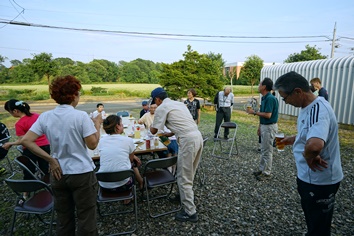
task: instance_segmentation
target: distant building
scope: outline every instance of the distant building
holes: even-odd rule
[[[243,67],[244,63],[245,62],[233,62],[235,63],[231,63],[225,64],[225,67],[223,69],[223,75],[225,76],[229,74],[230,72],[232,73],[236,73],[236,79],[238,79],[240,74],[241,68]],[[267,66],[274,65],[278,65],[281,63],[265,63],[262,65]],[[234,76],[233,74],[232,77]]]

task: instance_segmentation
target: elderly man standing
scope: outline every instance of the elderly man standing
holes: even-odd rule
[[[304,213],[308,231],[306,235],[331,235],[331,224],[333,213],[335,200],[335,196],[339,188],[340,183],[343,178],[341,163],[338,135],[338,124],[333,110],[330,104],[322,97],[316,97],[311,91],[307,80],[303,76],[293,71],[280,76],[275,83],[274,87],[279,93],[285,103],[301,108],[297,121],[297,127],[298,135],[290,137],[286,137],[283,141],[284,145],[293,145],[293,152],[295,159],[297,170],[297,184],[298,192],[301,198],[301,205]]]
[[[202,136],[194,120],[187,107],[183,103],[170,100],[164,88],[158,87],[151,92],[152,102],[157,104],[154,120],[150,130],[152,134],[157,133],[158,129],[163,129],[165,124],[176,136],[178,141],[179,147],[177,166],[177,181],[179,188],[183,209],[175,215],[175,219],[179,221],[184,221],[197,222],[198,218],[194,201],[193,183],[195,174],[197,170],[203,147],[203,141]]]
[[[266,78],[258,85],[258,90],[262,95],[260,111],[257,112],[252,109],[248,109],[246,113],[256,115],[260,117],[260,124],[257,133],[261,138],[261,159],[259,167],[259,171],[255,171],[254,174],[257,180],[265,180],[271,176],[271,172],[273,156],[273,142],[275,135],[278,130],[277,122],[278,120],[278,102],[277,98],[272,95],[271,91],[273,87],[273,82],[270,78]]]
[[[230,122],[231,118],[231,108],[233,104],[234,100],[234,96],[231,92],[231,88],[227,86],[224,90],[217,93],[214,99],[214,104],[216,104],[216,122],[214,132],[214,138],[217,138],[218,131],[221,124],[224,119],[224,122]],[[227,139],[229,134],[229,129],[225,128],[224,138]]]

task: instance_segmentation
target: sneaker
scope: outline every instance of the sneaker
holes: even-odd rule
[[[228,135],[224,135],[224,139],[228,139]]]
[[[4,168],[1,168],[0,171],[0,175],[6,174],[7,172],[8,171]]]
[[[259,181],[268,180],[271,178],[271,175],[263,174],[263,173],[257,176],[256,175],[256,179]]]
[[[253,172],[254,177],[255,176],[258,176],[262,174],[262,171],[257,171]]]
[[[197,213],[194,214],[190,216],[182,209],[182,210],[175,215],[175,220],[183,222],[185,222],[189,221],[194,223],[198,221],[198,218]]]

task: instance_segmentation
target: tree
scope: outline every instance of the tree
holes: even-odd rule
[[[69,65],[75,65],[75,63],[71,58],[67,58],[66,56],[66,58],[60,57],[61,58],[56,58],[53,60],[58,66],[59,67],[63,67]]]
[[[328,56],[321,55],[319,51],[320,49],[321,48],[316,48],[316,45],[312,47],[308,45],[305,46],[306,50],[303,50],[299,53],[294,53],[288,56],[288,58],[283,62],[288,63],[305,61],[308,61],[322,59],[326,59],[327,57]]]
[[[22,62],[18,60],[14,59],[16,60],[11,60],[10,62],[12,66],[17,66],[22,64]]]
[[[57,64],[52,59],[52,54],[50,53],[42,53],[37,55],[35,54],[34,53],[34,58],[30,61],[30,65],[35,73],[38,74],[39,78],[41,78],[44,76],[45,76],[48,82],[48,85],[50,85],[50,76],[52,76],[56,75],[57,71]]]
[[[162,64],[163,69],[160,78],[160,84],[167,90],[170,97],[174,99],[179,99],[186,96],[187,90],[193,87],[197,93],[197,96],[206,99],[212,98],[223,86],[223,81],[219,79],[222,78],[222,59],[220,54],[212,54],[212,56],[205,54],[200,54],[196,51],[192,50],[190,45],[188,45],[187,50],[183,55],[185,59],[171,64]]]
[[[92,61],[86,65],[86,70],[91,81],[95,83],[99,83],[102,82],[102,79],[107,77],[108,72],[106,71],[108,70],[97,61],[94,60]]]
[[[0,55],[0,64],[1,66],[4,61],[5,63],[5,60],[9,59],[6,57],[2,57],[4,56]]]
[[[39,80],[39,76],[33,71],[32,67],[29,66],[24,64],[19,64],[21,65],[15,66],[9,69],[9,80],[13,83],[31,83],[36,82]]]
[[[253,95],[253,87],[255,83],[259,82],[260,78],[261,70],[263,68],[263,64],[264,62],[261,58],[256,55],[252,55],[248,57],[241,69],[240,74],[240,80],[244,80],[248,82],[246,83],[251,85],[251,92]]]

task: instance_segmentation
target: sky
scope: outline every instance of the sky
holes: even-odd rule
[[[252,55],[257,55],[267,63],[282,63],[290,54],[302,52],[307,44],[320,48],[320,53],[327,56],[331,55],[332,38],[336,39],[335,43],[339,46],[334,53],[334,57],[350,56],[354,54],[354,0],[335,1],[331,0],[272,0],[268,1],[242,0],[181,0],[177,1],[157,0],[144,1],[92,0],[30,0],[0,0],[0,23],[0,38],[0,55],[9,59],[3,64],[10,66],[10,60],[21,60],[43,52],[52,54],[53,58],[66,57],[87,63],[95,59],[105,59],[113,62],[130,61],[140,58],[157,62],[171,63],[183,59],[183,55],[189,45],[199,53],[220,53],[226,63],[242,62]],[[7,24],[11,21],[21,22],[30,26]],[[333,38],[334,24],[336,23],[336,34]]]

